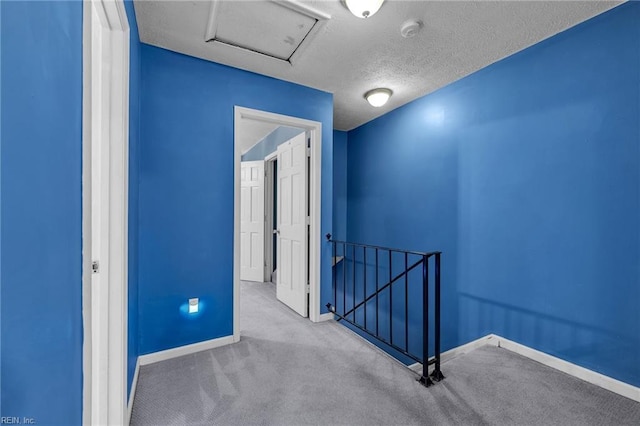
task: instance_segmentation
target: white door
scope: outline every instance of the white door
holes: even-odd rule
[[[302,316],[308,317],[307,276],[307,173],[306,134],[302,133],[279,146],[277,152],[278,156],[277,195],[278,200],[277,219],[277,298]]]
[[[241,243],[241,269],[240,276],[241,280],[263,282],[264,274],[264,222],[265,218],[264,201],[264,161],[241,162],[241,228],[240,233]]]

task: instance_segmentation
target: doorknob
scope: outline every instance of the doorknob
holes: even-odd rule
[[[280,234],[280,230],[278,229],[274,229],[273,232],[273,234],[278,234],[278,235]]]

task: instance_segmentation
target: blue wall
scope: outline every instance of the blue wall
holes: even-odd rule
[[[276,151],[278,145],[305,131],[303,129],[285,126],[279,126],[261,140],[241,157],[241,161],[252,161],[263,160],[268,155]]]
[[[333,206],[334,210],[333,215],[333,239],[346,241],[347,235],[347,132],[334,130],[333,135],[334,145],[333,168],[333,193],[334,197]]]
[[[331,231],[332,215],[332,132],[333,100],[331,94],[189,57],[142,44],[141,132],[139,198],[139,297],[141,301],[139,313],[140,354],[148,353],[232,334],[233,302],[232,266],[233,262],[233,129],[234,105],[258,109],[323,122],[322,204],[321,230],[323,234]],[[322,254],[322,296],[328,299],[330,291],[330,247],[325,243]],[[189,318],[179,310],[191,297],[199,297],[203,303],[200,313]]]
[[[82,211],[81,198],[82,82],[82,2],[13,2],[1,1],[0,5],[2,33],[1,108],[1,303],[1,416],[25,416],[33,418],[40,425],[82,424]]]
[[[640,129],[640,3],[627,3],[353,130],[348,135],[348,240],[419,250],[443,250],[443,344],[445,350],[492,332],[637,386],[640,382]]]
[[[127,367],[128,393],[130,393],[139,351],[138,342],[139,338],[138,327],[138,200],[139,196],[138,189],[139,172],[140,130],[140,43],[135,13],[132,0],[126,0],[125,5],[130,27],[130,78],[129,93],[130,97],[129,110],[129,189],[128,252],[128,346]]]

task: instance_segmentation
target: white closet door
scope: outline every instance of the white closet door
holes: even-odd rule
[[[241,267],[240,276],[241,280],[263,282],[264,276],[264,220],[265,215],[264,198],[264,161],[241,162],[241,228],[240,232],[241,248]]]

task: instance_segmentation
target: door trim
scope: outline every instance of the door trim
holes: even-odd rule
[[[310,132],[311,144],[310,196],[310,227],[309,272],[310,280],[309,309],[309,319],[314,322],[321,321],[320,293],[321,235],[321,176],[322,154],[322,123],[315,121],[252,109],[239,106],[234,106],[234,236],[233,240],[234,248],[233,275],[233,330],[234,342],[240,341],[240,223],[239,219],[240,209],[240,172],[241,152],[240,147],[235,139],[242,119],[247,119],[305,129]]]
[[[82,276],[83,332],[83,424],[127,424],[127,367],[128,207],[129,66],[130,30],[123,0],[83,0],[83,117],[82,156],[83,160],[82,181],[83,222],[82,226],[83,266]],[[92,263],[95,259],[100,262],[95,285]],[[93,222],[94,214],[100,214],[100,224]],[[99,188],[99,200],[91,189]]]

